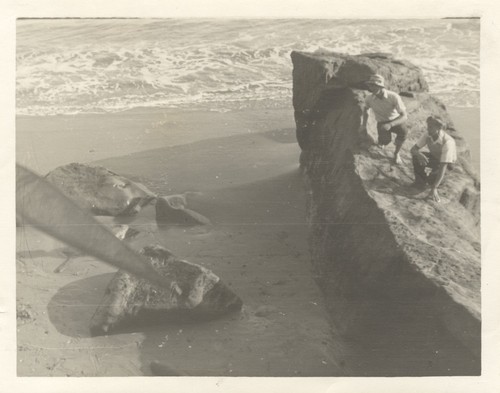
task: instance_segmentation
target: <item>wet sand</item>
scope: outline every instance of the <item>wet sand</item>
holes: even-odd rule
[[[180,257],[214,270],[244,301],[244,311],[211,321],[199,322],[176,320],[138,323],[109,336],[90,338],[88,328],[90,319],[114,271],[112,267],[86,256],[78,256],[63,273],[54,273],[54,269],[65,259],[61,252],[62,244],[28,228],[17,228],[17,297],[20,310],[18,317],[18,376],[104,376],[151,375],[150,362],[159,360],[188,375],[253,376],[331,376],[359,374],[353,356],[349,354],[333,329],[309,261],[307,241],[308,229],[305,223],[305,196],[298,167],[299,149],[296,143],[292,110],[272,109],[224,113],[139,110],[118,114],[63,116],[40,118],[19,117],[17,121],[17,160],[41,174],[69,162],[95,163],[144,184],[159,195],[187,193],[188,207],[210,218],[212,225],[193,227],[157,227],[153,207],[147,208],[127,224],[142,232],[132,246],[138,249],[146,244],[160,243]],[[99,218],[106,224],[125,221],[108,218]]]

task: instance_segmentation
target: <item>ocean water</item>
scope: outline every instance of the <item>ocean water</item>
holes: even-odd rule
[[[192,108],[225,111],[259,105],[263,107],[287,107],[291,105],[292,89],[292,68],[290,53],[294,50],[307,51],[328,50],[353,54],[368,52],[392,52],[396,57],[408,60],[422,68],[433,94],[443,100],[446,105],[456,107],[479,107],[479,58],[480,22],[476,19],[390,20],[289,20],[179,19],[40,19],[17,21],[16,114],[33,115],[116,112],[138,107]]]

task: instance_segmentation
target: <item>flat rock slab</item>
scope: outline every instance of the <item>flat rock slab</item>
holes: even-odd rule
[[[124,216],[136,214],[141,208],[154,200],[157,196],[140,183],[136,183],[105,168],[100,166],[92,166],[76,163],[73,163],[57,168],[46,175],[46,179],[59,188],[63,193],[74,201],[83,208],[90,211],[95,215]]]
[[[90,329],[93,336],[108,333],[121,324],[131,320],[141,312],[151,312],[160,314],[176,311],[185,311],[193,317],[209,318],[219,316],[229,312],[241,310],[242,300],[236,295],[211,271],[201,266],[179,259],[166,249],[158,245],[143,247],[141,253],[147,257],[155,269],[161,274],[172,280],[171,288],[163,289],[154,285],[143,279],[137,278],[124,271],[118,271],[107,287],[104,298],[93,316]]]

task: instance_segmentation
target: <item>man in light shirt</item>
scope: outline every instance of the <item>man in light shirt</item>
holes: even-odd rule
[[[377,122],[378,140],[378,144],[382,146],[388,145],[392,140],[392,133],[396,133],[395,144],[394,161],[397,165],[402,163],[399,153],[408,134],[407,128],[405,124],[407,120],[407,115],[406,108],[399,94],[386,89],[384,79],[381,75],[375,74],[366,82],[368,89],[372,94],[367,97],[365,101],[365,110],[363,118],[363,127],[366,131],[368,116],[368,109],[372,110],[375,116]]]
[[[457,160],[456,144],[454,139],[444,131],[445,125],[443,120],[436,116],[431,116],[427,118],[427,133],[424,133],[412,148],[411,152],[413,159],[413,165],[415,176],[414,186],[418,188],[424,188],[428,183],[431,187],[431,191],[429,195],[434,201],[439,202],[440,198],[437,190],[443,179],[447,168],[452,166]],[[419,150],[426,146],[430,152],[422,152]],[[431,173],[427,176],[425,168],[431,168]]]

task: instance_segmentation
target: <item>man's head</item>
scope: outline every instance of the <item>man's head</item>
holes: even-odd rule
[[[368,89],[371,93],[376,94],[378,93],[385,88],[384,78],[381,75],[377,74],[373,74],[366,82],[366,86],[367,84]]]
[[[427,123],[427,129],[428,133],[433,139],[437,139],[438,136],[440,131],[445,128],[445,123],[441,117],[433,115],[435,116],[429,116],[426,121]]]

